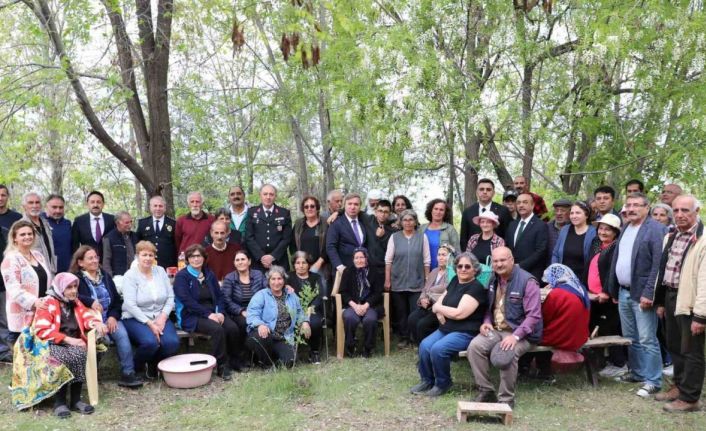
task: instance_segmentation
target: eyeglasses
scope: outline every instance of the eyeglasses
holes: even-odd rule
[[[315,209],[316,207],[316,205],[312,204],[308,205],[304,205],[303,208],[306,209]]]
[[[626,203],[625,206],[625,208],[631,208],[633,207],[638,208],[647,206],[645,205],[647,204],[630,203]]]
[[[473,268],[473,266],[469,264],[457,264],[456,267],[457,269],[468,270],[469,270]]]
[[[193,254],[188,257],[190,258],[203,258],[204,256],[200,254]]]

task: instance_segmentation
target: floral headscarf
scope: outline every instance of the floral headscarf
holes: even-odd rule
[[[577,296],[582,302],[585,308],[590,308],[590,301],[586,287],[581,282],[576,276],[574,272],[567,266],[556,263],[551,265],[544,271],[542,279],[549,284],[552,288],[556,288],[564,290]]]

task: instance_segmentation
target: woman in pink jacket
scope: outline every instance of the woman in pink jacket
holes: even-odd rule
[[[43,307],[45,302],[44,298],[52,280],[52,274],[41,253],[32,249],[36,233],[31,221],[19,220],[12,225],[8,234],[8,242],[0,268],[6,289],[6,311],[9,333],[10,331],[9,341],[14,343],[23,327],[31,325],[36,310]]]

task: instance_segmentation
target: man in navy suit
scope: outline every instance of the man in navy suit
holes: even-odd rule
[[[359,247],[366,247],[368,238],[364,221],[359,218],[359,214],[361,206],[361,198],[359,194],[355,193],[348,193],[344,199],[344,216],[337,218],[328,228],[326,242],[326,249],[333,268],[341,271],[346,268],[353,265],[353,251]]]
[[[260,190],[261,205],[248,208],[246,235],[246,247],[251,256],[254,268],[262,270],[269,270],[271,266],[276,265],[289,269],[289,262],[287,254],[288,247],[292,237],[292,223],[289,210],[275,204],[276,194],[276,188],[270,184],[264,184]]]
[[[505,237],[505,243],[511,250],[515,260],[521,268],[530,273],[540,281],[546,266],[548,239],[548,233],[546,225],[533,211],[535,204],[532,194],[528,193],[523,193],[518,196],[516,203],[518,218],[509,225]]]
[[[98,254],[102,255],[101,241],[103,236],[115,228],[114,216],[107,213],[103,213],[103,209],[105,200],[102,193],[94,190],[87,195],[86,201],[89,212],[75,218],[72,228],[72,250],[75,251],[80,245],[88,245],[97,250]]]
[[[473,222],[472,219],[487,211],[491,211],[498,215],[500,223],[496,229],[496,234],[501,237],[504,237],[506,229],[512,220],[509,210],[503,205],[493,202],[493,198],[495,191],[495,187],[493,181],[487,178],[479,179],[476,194],[478,201],[463,211],[462,215],[460,239],[460,246],[462,251],[466,250],[467,244],[471,236],[482,231],[480,227]]]
[[[137,235],[139,240],[146,240],[152,242],[157,249],[156,258],[158,265],[164,268],[173,267],[177,266],[177,251],[175,237],[176,220],[165,215],[166,209],[166,202],[162,196],[153,196],[149,202],[149,208],[151,216],[143,218],[138,221]]]

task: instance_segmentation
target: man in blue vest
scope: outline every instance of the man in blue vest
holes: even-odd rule
[[[514,407],[515,386],[517,378],[518,359],[540,341],[543,328],[539,283],[535,277],[515,264],[511,250],[506,247],[499,247],[492,251],[492,264],[496,277],[489,290],[489,306],[478,336],[473,339],[468,348],[468,359],[472,368],[475,382],[480,391],[474,402],[493,402],[498,401]],[[494,386],[490,379],[490,362],[501,370],[499,390],[496,398]]]
[[[136,233],[132,231],[132,216],[126,211],[120,211],[115,216],[115,228],[103,237],[102,243],[103,253],[102,269],[111,276],[123,275],[129,268],[135,256],[135,246],[138,242],[138,238]]]

